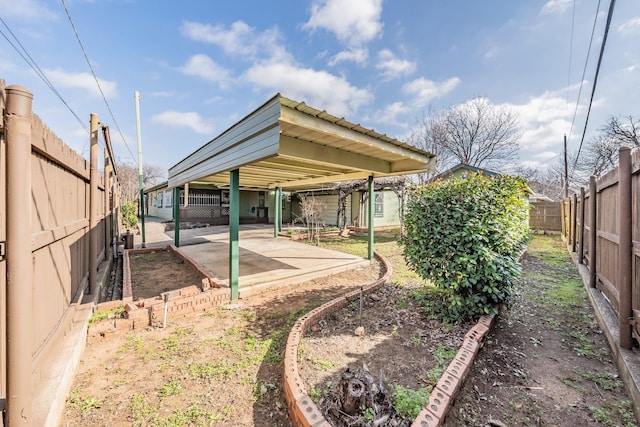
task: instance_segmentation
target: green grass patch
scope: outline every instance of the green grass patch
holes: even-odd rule
[[[126,317],[126,313],[123,304],[113,308],[109,310],[96,310],[92,315],[89,320],[89,328],[94,324],[107,319],[122,319]]]
[[[562,240],[555,236],[547,235],[536,235],[529,241],[527,250],[529,254],[540,259],[544,262],[556,266],[563,266],[570,262],[570,258],[565,248],[564,248]]]
[[[607,390],[613,390],[622,388],[623,384],[619,378],[617,374],[613,374],[605,371],[597,372],[588,372],[578,368],[574,368],[574,372],[584,379],[584,380],[593,382],[601,388]]]
[[[417,390],[415,390],[397,385],[394,388],[393,399],[395,408],[399,415],[405,418],[415,419],[419,413],[428,403],[430,394],[432,390],[431,386]]]

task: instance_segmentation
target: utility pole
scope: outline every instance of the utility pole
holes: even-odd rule
[[[566,134],[564,134],[564,198],[568,198],[568,168],[567,139]]]
[[[144,192],[143,175],[142,152],[140,121],[140,116],[139,105],[140,95],[137,89],[134,93],[136,114],[137,139],[138,157],[139,192],[140,193],[139,198],[141,217],[141,226],[142,248],[146,248],[145,235]]]

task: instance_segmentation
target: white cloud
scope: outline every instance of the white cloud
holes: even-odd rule
[[[402,89],[404,93],[413,95],[413,100],[412,105],[416,108],[420,108],[425,106],[432,100],[436,98],[441,97],[448,93],[457,87],[461,81],[458,77],[453,77],[439,83],[423,78],[419,78],[404,85]]]
[[[73,88],[85,90],[93,96],[99,97],[101,96],[100,91],[92,74],[85,72],[77,73],[69,72],[59,68],[54,69],[43,69],[44,73],[55,86]],[[107,98],[115,97],[117,85],[115,82],[108,81],[98,78],[102,91]]]
[[[494,47],[489,48],[483,55],[483,58],[486,59],[490,59],[496,57],[500,52],[500,48],[494,46]]]
[[[10,0],[0,0],[0,9],[5,17],[10,16],[16,17],[32,21],[53,20],[57,18],[57,14],[47,7],[46,2],[38,0],[22,0],[18,1]]]
[[[381,34],[384,25],[380,22],[382,7],[382,0],[314,0],[311,9],[311,17],[302,27],[313,31],[320,28],[333,32],[340,41],[350,46],[356,46],[361,45],[375,38]]]
[[[414,110],[407,106],[404,102],[398,101],[386,106],[385,109],[375,115],[375,120],[382,123],[395,126],[402,127],[407,127],[407,124],[402,122],[398,120],[398,116],[406,114]]]
[[[191,57],[184,66],[180,68],[180,71],[187,75],[199,77],[208,81],[215,82],[223,89],[227,87],[232,78],[229,70],[221,66],[206,55],[202,54],[196,54]]]
[[[624,34],[633,34],[640,31],[640,17],[634,17],[622,24],[618,27],[618,31]]]
[[[376,64],[376,68],[382,70],[383,77],[390,79],[397,78],[406,75],[412,74],[416,69],[416,63],[406,60],[398,59],[389,49],[384,49],[378,53],[379,62]]]
[[[566,89],[555,91],[546,91],[541,95],[530,98],[525,104],[502,104],[518,115],[522,133],[520,140],[520,145],[524,151],[534,152],[545,148],[560,147],[562,143],[564,134],[569,134],[571,127],[571,121],[576,105],[567,102]],[[579,85],[572,85],[567,89],[572,92],[578,89]],[[582,106],[577,111],[582,112]]]
[[[276,27],[260,32],[242,21],[237,21],[231,24],[228,28],[223,25],[215,25],[203,24],[195,22],[185,21],[182,26],[182,31],[184,35],[193,40],[204,42],[220,46],[227,54],[237,56],[253,59],[260,57],[287,57],[288,55],[280,45],[281,35],[279,31]]]
[[[186,127],[199,134],[211,134],[214,130],[213,126],[202,118],[199,113],[195,112],[166,111],[151,117],[153,122],[176,128]]]
[[[569,8],[574,0],[548,0],[545,4],[541,10],[540,14],[561,14]]]
[[[341,62],[352,61],[358,64],[363,64],[367,61],[368,57],[368,50],[364,48],[360,48],[356,49],[351,49],[340,52],[333,57],[331,59],[328,64],[329,66],[333,66]]]
[[[291,98],[297,101],[305,102],[314,108],[327,110],[330,114],[338,116],[347,116],[356,112],[360,106],[370,101],[372,97],[369,91],[352,86],[345,78],[334,75],[323,70],[319,71],[309,68],[302,68],[291,64],[270,62],[270,63],[257,64],[247,70],[244,77],[250,83],[282,93],[283,96]]]

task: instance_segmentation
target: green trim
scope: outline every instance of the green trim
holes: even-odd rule
[[[174,233],[174,245],[179,248],[180,245],[180,214],[179,197],[179,193],[180,189],[176,186],[173,190],[173,208],[174,226],[175,224]]]
[[[368,207],[367,211],[368,217],[367,223],[368,227],[368,259],[373,261],[374,257],[374,214],[375,204],[374,181],[373,176],[368,176]]]
[[[239,169],[235,169],[230,172],[230,182],[229,195],[230,199],[229,208],[229,237],[230,241],[229,252],[229,283],[231,290],[231,301],[237,300],[239,293],[239,220],[240,216],[239,185]]]
[[[275,190],[274,211],[275,209],[274,216],[274,237],[277,237],[278,233],[282,230],[282,188],[277,186]]]

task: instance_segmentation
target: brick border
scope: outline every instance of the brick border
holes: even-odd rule
[[[126,315],[125,319],[107,319],[88,328],[87,340],[90,342],[126,331],[144,328],[150,326],[162,326],[164,322],[164,300],[162,295],[133,302],[129,254],[150,253],[162,251],[169,251],[181,258],[191,267],[195,269],[203,278],[200,286],[193,285],[168,292],[169,298],[167,305],[167,318],[185,317],[198,312],[204,312],[230,302],[230,292],[228,287],[211,278],[189,257],[182,253],[173,244],[162,248],[130,249],[123,252],[123,299],[101,303],[95,306],[94,310],[109,310],[124,304]]]
[[[331,427],[330,423],[325,419],[320,411],[308,394],[299,373],[297,361],[300,340],[309,329],[318,322],[346,306],[352,300],[359,298],[361,290],[355,290],[331,301],[309,312],[297,320],[293,326],[287,340],[284,362],[284,386],[285,396],[291,420],[295,426],[312,427]],[[439,381],[430,394],[429,402],[412,423],[412,427],[435,427],[441,425],[451,405],[457,396],[479,350],[483,344],[484,340],[496,317],[492,316],[481,316],[477,323],[466,333],[462,346],[441,377]],[[383,264],[386,271],[382,277],[371,284],[363,287],[362,292],[367,295],[378,289],[387,282],[392,273],[392,267],[386,258],[375,251],[375,255]]]

